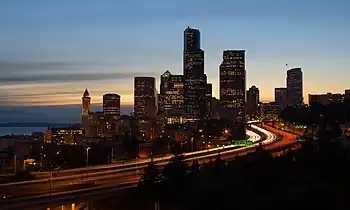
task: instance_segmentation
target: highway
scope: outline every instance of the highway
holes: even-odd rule
[[[143,171],[142,169],[147,166],[148,159],[143,163],[134,163],[124,168],[120,168],[81,174],[58,177],[41,180],[35,180],[27,182],[17,183],[12,183],[0,185],[2,201],[5,201],[10,204],[24,199],[26,200],[30,200],[42,198],[46,196],[58,194],[62,196],[73,193],[78,190],[87,191],[96,188],[109,188],[112,186],[125,186],[123,185],[133,186],[137,183]],[[241,148],[236,148],[227,146],[220,149],[215,147],[216,150],[200,151],[185,155],[186,160],[190,163],[195,159],[199,160],[200,163],[207,162],[216,158],[220,152],[222,159],[227,159],[246,154],[255,150],[256,146],[260,144],[258,142],[253,146]],[[287,146],[295,142],[295,136],[285,132],[278,130],[266,125],[261,128],[252,124],[253,129],[259,130],[267,137],[262,143],[266,149],[274,150],[284,146]],[[166,164],[171,156],[155,160],[154,160],[158,165],[163,166]],[[278,135],[283,137],[277,141]],[[255,140],[255,143],[258,138],[254,136]]]
[[[135,167],[135,165],[146,164],[150,161],[150,158],[144,158],[142,159],[137,159],[130,161],[122,162],[113,164],[105,165],[93,166],[81,168],[69,169],[59,171],[47,172],[38,172],[32,174],[38,179],[40,180],[45,179],[49,179],[52,173],[52,177],[63,177],[73,175],[78,175],[86,173],[96,172],[101,171],[117,169]],[[206,150],[197,151],[193,152],[185,153],[184,156],[189,157],[194,155],[198,155],[212,152],[216,152],[220,150],[230,150],[238,147],[234,145],[226,145],[228,146],[217,147]],[[246,133],[248,137],[248,140],[252,141],[253,143],[257,142],[261,140],[261,136],[250,130],[247,130]],[[168,154],[161,157],[153,157],[153,161],[157,162],[167,160],[169,160],[174,155]]]
[[[0,185],[1,189],[1,197],[6,199],[39,195],[45,195],[59,192],[92,187],[113,183],[118,183],[123,184],[127,181],[134,183],[136,178],[137,180],[144,168],[151,159],[148,159],[122,165],[112,165],[84,168],[83,172],[81,169],[76,169],[60,172],[60,175],[51,178],[51,173],[48,178],[22,182],[4,184]],[[195,159],[197,159],[201,162],[209,161],[211,158],[215,158],[219,152],[224,157],[229,154],[251,148],[250,147],[244,148],[237,148],[237,146],[225,146],[202,151],[198,151],[184,154],[186,160],[191,162]],[[254,128],[265,134],[267,138],[263,142],[267,143],[275,141],[277,137],[273,134],[256,126]],[[163,157],[155,158],[152,160],[159,165],[165,165],[173,155],[168,155]],[[260,140],[260,136],[251,131],[249,133],[251,137],[252,141],[256,142]]]

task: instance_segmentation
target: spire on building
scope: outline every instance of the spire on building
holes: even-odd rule
[[[87,89],[84,91],[83,97],[90,97],[90,95]]]

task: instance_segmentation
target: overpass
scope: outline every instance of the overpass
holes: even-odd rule
[[[32,209],[34,204],[35,209],[50,207],[50,204],[59,205],[88,199],[92,197],[96,198],[110,194],[115,191],[122,192],[122,189],[127,189],[136,185],[142,173],[142,169],[147,166],[148,159],[143,162],[136,162],[123,168],[114,168],[103,171],[88,173],[81,175],[71,175],[41,180],[37,180],[21,183],[11,183],[4,185],[0,185],[2,192],[6,192],[10,196],[2,200],[3,207],[1,209]],[[186,161],[191,162],[196,158],[201,162],[209,161],[220,154],[223,159],[227,159],[253,151],[258,144],[249,147],[237,148],[228,147],[209,151],[199,151],[185,155]],[[291,134],[287,134],[267,126],[268,130],[252,125],[255,129],[259,130],[265,134],[267,138],[263,142],[266,148],[273,151],[287,146],[294,142],[295,138]],[[165,165],[172,156],[168,156],[161,159],[153,160],[160,166]],[[273,133],[282,134],[282,138],[278,140],[277,135]],[[69,206],[76,209],[80,205]]]

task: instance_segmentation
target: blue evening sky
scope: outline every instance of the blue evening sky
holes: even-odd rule
[[[147,75],[156,77],[159,85],[159,75],[167,69],[176,74],[182,73],[183,30],[188,26],[200,29],[201,33],[202,47],[205,52],[205,70],[213,87],[214,96],[218,96],[218,67],[222,59],[222,51],[226,49],[246,49],[247,88],[252,85],[259,86],[262,100],[273,100],[273,88],[285,86],[286,64],[290,67],[301,67],[304,72],[304,96],[306,101],[309,93],[341,92],[350,87],[349,81],[350,51],[350,0],[190,0],[131,0],[127,1],[113,0],[0,0],[0,105],[30,105],[79,104],[84,90],[88,88],[93,98],[93,103],[100,103],[102,94],[108,92],[115,92],[121,95],[123,104],[133,104],[133,77]]]

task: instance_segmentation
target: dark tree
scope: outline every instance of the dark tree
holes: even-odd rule
[[[182,155],[175,155],[169,162],[165,167],[163,171],[164,181],[164,187],[168,190],[169,194],[174,196],[181,195],[185,195],[184,193],[188,183],[188,174],[189,168]]]
[[[153,160],[151,160],[148,164],[148,166],[146,167],[138,185],[139,188],[141,193],[142,197],[146,198],[147,201],[151,201],[154,202],[158,199],[159,195],[159,186],[161,179],[161,174],[158,167],[154,164]]]

